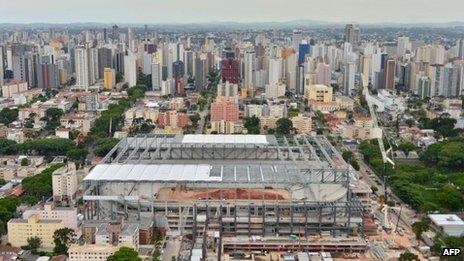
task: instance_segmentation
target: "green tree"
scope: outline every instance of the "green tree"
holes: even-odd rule
[[[438,203],[444,206],[448,209],[452,211],[461,211],[464,207],[463,203],[464,201],[463,195],[457,188],[452,185],[445,185],[436,195]]]
[[[102,157],[106,155],[119,141],[118,139],[110,138],[99,138],[98,140],[97,138],[96,144],[94,148],[94,151],[95,155]]]
[[[463,248],[464,246],[464,237],[459,237],[449,236],[445,238],[444,237],[444,242],[446,247],[455,248]]]
[[[112,255],[107,258],[107,261],[139,261],[142,259],[138,257],[138,252],[133,249],[133,248],[126,247],[122,247]]]
[[[191,122],[193,127],[197,127],[198,125],[198,123],[201,118],[199,114],[200,113],[195,113],[195,114],[190,116],[189,118]]]
[[[27,238],[27,247],[33,254],[37,253],[37,249],[41,247],[42,243],[42,240],[38,237],[31,237]]]
[[[290,133],[293,129],[293,125],[292,121],[288,118],[280,118],[276,123],[276,134],[279,135],[289,135]]]
[[[420,260],[418,256],[410,252],[405,252],[401,254],[400,255],[398,260],[401,261],[417,261],[415,260],[419,261]]]
[[[11,123],[17,119],[19,110],[17,109],[3,108],[0,112],[0,123],[7,125]]]
[[[153,261],[159,261],[163,260],[161,258],[161,252],[158,246],[156,246],[153,252]]]
[[[67,152],[67,157],[72,160],[76,162],[80,162],[80,163],[84,162],[85,159],[88,153],[88,150],[84,148],[79,148],[77,149],[72,149]]]
[[[28,166],[29,164],[29,160],[26,158],[22,158],[20,164],[22,166]]]
[[[25,191],[25,196],[31,196],[35,198],[37,202],[44,198],[48,198],[52,196],[53,189],[52,186],[52,173],[57,169],[63,166],[62,164],[54,164],[49,167],[41,172],[41,173],[37,175],[24,178],[21,183]]]
[[[413,222],[412,229],[415,234],[417,239],[420,239],[423,232],[425,232],[429,229],[429,225],[428,222],[423,221],[419,221],[414,223]]]
[[[260,132],[260,120],[258,117],[254,116],[250,117],[245,117],[244,120],[244,126],[247,130],[249,135],[250,134],[259,134]]]
[[[54,157],[58,155],[67,155],[67,152],[75,147],[74,141],[68,139],[56,138],[44,139],[38,139],[25,142],[21,144],[16,145],[16,149],[25,154],[35,154],[42,155],[46,157]]]
[[[50,108],[46,110],[45,115],[46,116],[41,119],[42,120],[46,122],[45,130],[46,128],[48,131],[52,131],[56,129],[60,124],[60,119],[63,114],[64,114],[63,110],[56,108]]]
[[[14,141],[3,138],[0,138],[0,155],[8,155],[17,154],[18,150],[17,143]]]
[[[288,114],[287,112],[288,118],[292,118],[298,116],[298,115],[300,112],[300,110],[299,109],[291,108],[293,109],[289,109]]]
[[[53,250],[55,254],[59,255],[66,254],[67,254],[69,247],[74,241],[76,234],[75,236],[74,230],[66,227],[62,228],[55,231],[53,237],[54,243],[55,245]]]

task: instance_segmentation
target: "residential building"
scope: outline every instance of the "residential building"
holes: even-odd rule
[[[70,163],[58,169],[53,172],[52,176],[53,196],[55,200],[69,200],[74,199],[76,191],[77,193],[78,186],[76,168],[74,163]]]
[[[311,117],[305,116],[303,114],[299,114],[298,116],[291,118],[291,120],[293,124],[293,126],[299,134],[310,134],[312,130],[312,121]]]
[[[223,59],[221,62],[221,74],[223,78],[223,81],[225,81],[229,82],[233,84],[237,84],[240,83],[240,64],[239,60],[233,59]]]
[[[5,82],[2,86],[2,97],[7,98],[12,98],[18,96],[22,93],[27,91],[28,89],[28,83],[26,82],[15,80],[13,80],[9,82]]]
[[[57,230],[65,227],[63,221],[59,220],[40,219],[40,217],[38,214],[34,214],[25,219],[12,219],[7,223],[8,231],[8,241],[11,245],[15,247],[19,247],[27,245],[27,239],[32,237],[36,237],[40,238],[42,243],[42,247],[49,248],[54,247],[53,236],[54,232]]]
[[[22,218],[27,219],[33,215],[38,215],[41,220],[53,220],[62,221],[65,227],[73,229],[76,232],[78,228],[77,215],[77,209],[72,207],[57,207],[52,203],[47,203],[40,207],[35,207],[27,209],[23,212]]]
[[[116,73],[115,69],[109,68],[104,68],[103,79],[104,77],[104,84],[103,84],[105,89],[111,89],[115,88],[116,84]]]
[[[68,250],[69,257],[69,261],[82,261],[105,260],[119,249],[119,246],[109,245],[89,245],[85,244],[85,245],[72,244]]]
[[[124,78],[127,83],[128,83],[129,87],[135,86],[137,82],[137,66],[136,64],[137,58],[135,54],[130,52],[128,55],[124,56]]]

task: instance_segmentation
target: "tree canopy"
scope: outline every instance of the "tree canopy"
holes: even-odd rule
[[[279,135],[289,135],[290,133],[293,129],[293,122],[288,118],[280,118],[276,123],[276,134]]]
[[[133,248],[126,247],[122,247],[112,255],[107,258],[108,261],[139,261],[142,259],[138,257],[138,252],[133,249]]]
[[[0,112],[0,123],[7,125],[11,123],[17,119],[18,117],[18,109],[3,108]]]
[[[53,250],[55,254],[59,255],[66,254],[67,254],[69,247],[74,241],[76,236],[73,229],[71,229],[66,227],[56,230],[54,233],[53,238],[55,246]]]
[[[245,117],[244,120],[244,126],[247,130],[249,135],[250,134],[260,134],[260,120],[258,117],[254,116],[250,117]]]

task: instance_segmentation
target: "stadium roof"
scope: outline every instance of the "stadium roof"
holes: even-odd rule
[[[269,144],[265,135],[207,135],[187,134],[189,135],[184,135],[182,139],[182,143],[186,143],[215,144],[252,144],[265,145]]]

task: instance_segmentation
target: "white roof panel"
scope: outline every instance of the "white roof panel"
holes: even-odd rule
[[[162,164],[158,165],[130,164],[116,164],[112,165],[104,164],[96,166],[83,180],[121,181],[207,181],[222,181],[221,177],[210,176],[211,166],[207,164],[190,164],[186,165],[180,164]]]
[[[191,143],[214,144],[221,144],[219,143],[228,144],[269,144],[265,135],[214,135],[192,134],[188,134],[183,136],[182,143]]]

